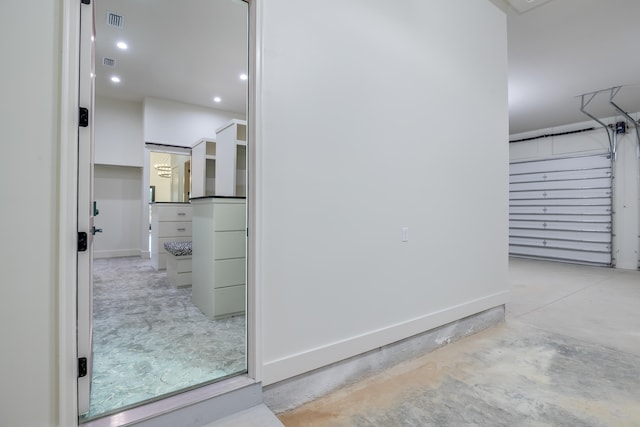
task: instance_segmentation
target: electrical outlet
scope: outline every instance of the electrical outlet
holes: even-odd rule
[[[402,227],[401,230],[401,238],[402,242],[408,242],[409,236],[409,228],[407,227]]]

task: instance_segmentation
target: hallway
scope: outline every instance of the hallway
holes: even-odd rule
[[[510,259],[509,277],[512,293],[507,309],[505,323],[400,365],[279,416],[285,426],[449,426],[472,425],[510,426],[531,425],[620,426],[640,425],[640,320],[638,313],[640,297],[640,272],[518,259]]]

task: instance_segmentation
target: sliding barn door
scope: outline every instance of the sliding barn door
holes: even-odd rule
[[[610,154],[516,162],[510,164],[509,254],[513,256],[607,266],[612,265],[612,163]]]

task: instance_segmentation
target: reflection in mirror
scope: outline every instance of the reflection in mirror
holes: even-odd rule
[[[162,202],[185,203],[189,202],[190,192],[190,170],[191,156],[187,155],[174,154],[165,152],[152,151],[150,152],[149,182],[151,187],[155,187],[153,202]]]
[[[146,0],[95,0],[96,49],[96,152],[110,154],[105,164],[122,165],[122,170],[143,170],[141,183],[124,176],[101,179],[100,197],[109,198],[96,220],[119,224],[122,230],[109,229],[95,238],[118,245],[117,235],[137,237],[141,249],[113,249],[93,258],[93,356],[89,413],[79,415],[81,423],[247,372],[246,318],[246,224],[246,141],[234,144],[233,164],[221,160],[220,155],[206,148],[201,157],[138,147],[147,143],[182,147],[187,154],[199,140],[216,141],[216,131],[227,123],[246,123],[247,85],[238,76],[247,72],[247,3],[235,0],[154,0],[152,7]],[[220,261],[210,258],[209,248],[197,245],[194,230],[206,227],[213,217],[196,219],[195,209],[223,211],[231,232],[239,238],[232,247],[218,246],[230,256]],[[228,291],[214,290],[212,266],[225,265],[234,273],[229,309],[217,307],[222,299],[210,299],[215,292],[227,295]],[[231,169],[236,194],[218,194],[219,175]],[[194,197],[193,176],[200,176],[203,195],[199,202]],[[141,162],[125,156],[112,160],[126,151],[131,146],[130,153],[149,153]],[[166,134],[148,137],[150,124],[156,124]],[[118,50],[117,41],[128,43],[127,51]],[[207,202],[223,195],[229,203]],[[211,125],[194,126],[205,116]],[[109,78],[118,73],[121,82],[116,85]],[[214,103],[214,95],[222,100]]]

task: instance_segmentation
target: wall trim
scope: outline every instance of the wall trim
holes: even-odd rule
[[[140,249],[120,249],[116,250],[94,250],[93,255],[93,259],[113,258],[120,257],[139,257],[144,258],[143,253]]]
[[[501,305],[402,340],[365,353],[266,387],[264,391],[265,404],[276,413],[281,413],[295,408],[305,403],[312,401],[329,393],[403,362],[422,356],[443,346],[501,323],[505,321],[505,306]]]
[[[58,200],[59,217],[58,278],[57,282],[58,294],[58,323],[57,328],[58,338],[58,427],[74,427],[78,425],[77,412],[77,342],[76,327],[77,297],[76,293],[77,273],[76,248],[77,242],[77,176],[78,166],[77,161],[78,107],[80,2],[71,0],[63,0],[60,19],[62,24],[61,28],[60,91],[60,118],[58,186],[59,195]]]
[[[265,362],[262,382],[266,386],[331,364],[422,333],[455,321],[507,303],[509,291],[504,291],[492,295],[467,302],[442,310],[349,338],[344,340],[294,354],[283,358]]]

